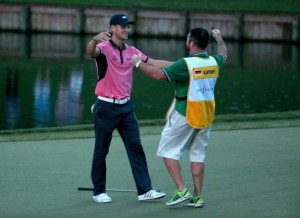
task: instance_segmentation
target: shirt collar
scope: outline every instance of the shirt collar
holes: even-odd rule
[[[198,53],[194,53],[189,55],[188,57],[209,57],[208,52],[202,52]]]
[[[126,46],[124,42],[121,46],[117,46],[113,40],[111,38],[109,41],[114,48],[117,48],[121,50],[123,50],[127,47]]]

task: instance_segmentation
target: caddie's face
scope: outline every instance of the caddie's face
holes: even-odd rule
[[[186,47],[187,47],[190,41],[190,34],[188,34],[186,38]]]
[[[190,38],[190,34],[188,34],[186,40],[186,51],[188,55],[190,51],[190,46],[191,42]]]
[[[113,36],[114,36],[121,40],[125,40],[128,39],[128,35],[130,31],[130,25],[123,26],[117,25],[115,25],[111,27],[112,33],[113,31]]]

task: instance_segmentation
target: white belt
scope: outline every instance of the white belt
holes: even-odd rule
[[[104,101],[111,103],[118,104],[123,104],[127,103],[130,99],[130,97],[128,97],[121,99],[108,98],[100,96],[98,96],[98,99]]]

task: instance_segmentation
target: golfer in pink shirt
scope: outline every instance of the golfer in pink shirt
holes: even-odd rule
[[[97,70],[98,80],[95,91],[97,99],[92,111],[94,115],[95,127],[95,143],[93,159],[92,163],[91,176],[94,188],[93,197],[94,202],[107,203],[113,200],[106,194],[106,157],[108,153],[113,131],[117,129],[123,141],[131,167],[138,194],[138,200],[142,201],[158,199],[164,197],[166,193],[153,190],[148,170],[145,154],[141,142],[138,123],[134,109],[134,104],[130,98],[132,88],[134,65],[131,61],[131,56],[136,55],[141,56],[141,61],[146,62],[151,65],[161,68],[168,66],[171,62],[160,60],[154,60],[148,57],[136,48],[124,43],[128,38],[130,27],[134,22],[128,20],[128,16],[121,14],[115,14],[110,21],[110,32],[102,32],[95,36],[89,43],[87,47],[87,52],[95,61]],[[134,64],[138,66],[140,62]]]

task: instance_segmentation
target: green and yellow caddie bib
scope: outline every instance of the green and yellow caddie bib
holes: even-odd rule
[[[189,74],[189,86],[188,91],[187,98],[186,119],[189,125],[194,128],[205,128],[210,126],[214,118],[215,112],[215,108],[214,89],[219,73],[219,67],[214,57],[209,56],[208,58],[194,57],[190,57],[184,58],[188,68]]]

